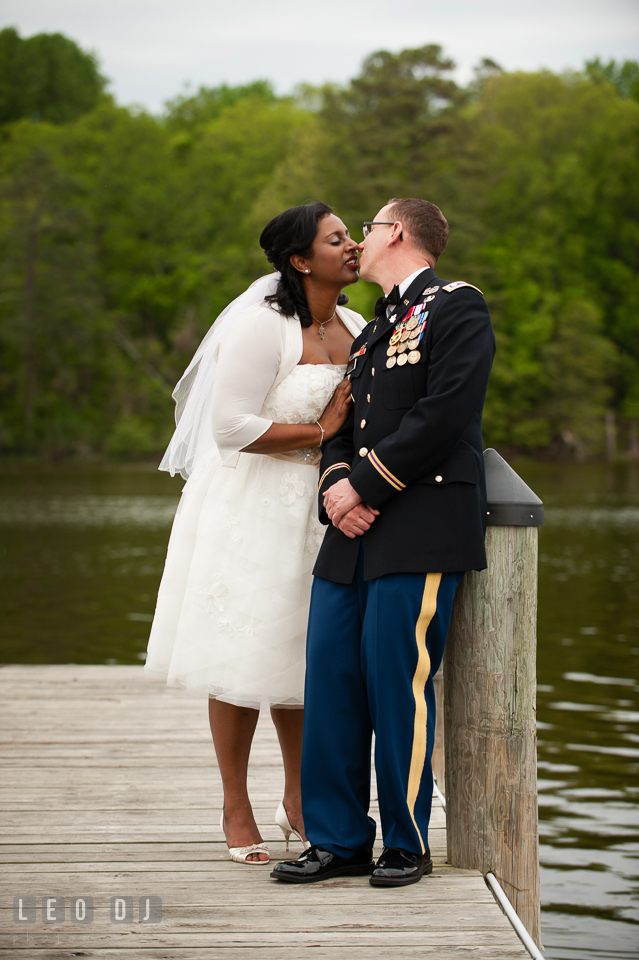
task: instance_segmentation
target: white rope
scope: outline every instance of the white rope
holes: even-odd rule
[[[444,810],[446,809],[446,803],[445,798],[443,794],[437,785],[436,780],[433,783],[433,793],[439,800]]]
[[[539,950],[521,921],[494,874],[489,871],[484,878],[498,901],[502,907],[513,928],[528,951],[533,960],[544,960],[543,954]]]
[[[491,872],[487,872],[485,879],[504,911],[512,926],[529,953],[533,960],[544,960],[543,954],[539,950],[521,921],[494,874]],[[438,798],[444,810],[446,809],[446,801],[435,780],[433,786],[433,795]]]
[[[491,872],[487,872],[485,879],[504,911],[512,926],[529,953],[533,960],[546,960],[539,950],[521,921],[494,874]],[[446,809],[446,800],[434,779],[433,784],[433,795],[438,798],[444,810]]]

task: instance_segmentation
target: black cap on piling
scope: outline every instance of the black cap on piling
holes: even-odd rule
[[[487,490],[487,525],[544,526],[544,507],[542,501],[494,449],[488,448],[484,453]]]

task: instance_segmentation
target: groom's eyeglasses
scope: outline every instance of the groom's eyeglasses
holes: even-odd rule
[[[371,231],[372,227],[376,225],[394,225],[394,222],[382,222],[368,221],[363,223],[363,235],[364,239],[368,236]],[[403,239],[403,231],[401,236],[400,234],[400,240]]]

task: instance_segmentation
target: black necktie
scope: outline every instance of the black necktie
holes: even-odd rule
[[[388,306],[395,306],[399,304],[400,300],[399,286],[395,285],[387,296],[378,298],[375,307],[375,316],[377,317],[385,313]]]

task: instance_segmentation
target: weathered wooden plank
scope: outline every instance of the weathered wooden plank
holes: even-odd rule
[[[222,832],[213,814],[213,808],[189,810],[188,808],[177,808],[152,811],[137,810],[127,807],[96,811],[93,818],[89,812],[75,809],[69,812],[76,813],[76,823],[54,825],[58,831],[70,828],[79,831],[100,832],[105,829],[118,828],[142,829],[146,831],[163,830],[173,827],[180,830],[193,830],[203,827],[213,832],[214,837],[222,838]],[[26,834],[36,831],[41,835],[42,814],[47,811],[24,811],[2,815],[7,830],[14,834]],[[268,831],[272,839],[282,840],[282,833],[270,816],[267,820],[259,816],[255,817],[261,828]],[[52,821],[59,820],[65,811],[63,807],[49,811]]]
[[[203,827],[219,839],[223,837],[221,829],[214,819],[212,806],[207,809],[197,808],[193,810],[175,807],[149,811],[132,809],[127,807],[96,810],[93,815],[91,811],[74,809],[70,811],[75,814],[73,823],[53,826],[58,832],[69,828],[78,831],[100,832],[106,829],[119,828],[141,830],[149,832],[174,828],[181,830],[194,830]],[[5,813],[3,819],[6,830],[14,836],[28,834],[34,831],[41,835],[43,810],[25,810],[17,812]],[[258,811],[256,818],[259,829],[268,833],[270,839],[281,841],[283,836],[279,827],[273,823],[271,816],[267,819],[260,816]],[[65,812],[62,807],[49,811],[52,821],[59,819]]]
[[[84,890],[87,896],[102,897],[122,894],[144,896],[152,892],[161,895],[170,887],[171,903],[207,904],[210,899],[209,884],[217,884],[214,897],[216,905],[231,904],[253,907],[257,897],[262,905],[318,901],[318,894],[307,892],[305,885],[297,885],[293,890],[276,888],[268,878],[268,868],[255,868],[254,873],[261,875],[237,882],[236,874],[219,868],[219,864],[209,864],[207,869],[196,871],[189,869],[190,864],[177,864],[175,871],[156,872],[130,870],[126,864],[122,867],[114,865],[112,870],[85,872],[46,872],[39,874],[26,874],[19,877],[20,888],[16,894],[16,880],[8,873],[1,887],[3,904],[12,903],[14,896],[45,896],[53,887],[58,895],[68,897],[81,895],[78,891]],[[465,884],[456,879],[440,880],[430,878],[401,895],[401,904],[414,903],[424,906],[435,903],[447,905],[462,903],[493,903],[492,895],[484,885],[480,888],[473,877]],[[361,884],[326,888],[321,898],[323,904],[339,905],[358,903],[362,900]],[[375,898],[376,907],[381,903],[397,903],[399,894],[389,887],[390,892],[378,892]]]
[[[89,846],[98,851],[101,858],[108,857],[115,844],[126,845],[127,849],[119,851],[118,856],[123,856],[133,850],[135,857],[138,850],[145,850],[149,846],[153,847],[159,856],[163,850],[172,851],[178,846],[187,847],[195,842],[192,837],[181,839],[166,835],[148,840],[132,837],[111,837],[106,834],[81,840],[74,838],[70,841],[65,834],[50,840],[47,848],[51,851],[65,850],[71,842],[75,842],[77,847],[81,849]],[[35,835],[30,838],[26,837],[10,838],[4,846],[12,848],[18,847],[22,850],[37,850],[43,837]],[[224,853],[224,844],[218,839],[205,840],[206,852],[203,856],[214,857],[216,849]],[[444,866],[446,848],[442,846],[441,855],[435,856],[435,862],[440,866]],[[445,837],[434,837],[434,843],[445,843]],[[54,852],[54,856],[60,857],[68,854]],[[202,831],[197,831],[198,840]],[[380,846],[380,842],[376,841],[376,848]],[[0,856],[0,861],[6,858]],[[85,853],[77,855],[83,857]],[[6,859],[10,860],[10,853]]]
[[[227,850],[220,844],[218,848],[200,856],[187,857],[183,854],[174,854],[170,850],[164,853],[159,849],[153,858],[147,853],[139,854],[134,847],[120,854],[121,860],[96,852],[88,854],[77,860],[63,859],[65,854],[54,854],[49,851],[45,854],[34,854],[29,847],[20,855],[2,855],[2,869],[5,877],[16,876],[30,880],[35,875],[54,873],[56,875],[73,874],[84,871],[105,871],[123,869],[126,863],[129,870],[144,871],[152,862],[155,874],[189,869],[192,873],[201,870],[214,863],[216,871],[222,873],[225,861],[232,867],[233,863],[228,856]],[[272,861],[295,858],[301,853],[301,847],[292,847],[287,854],[284,848],[269,844]],[[449,868],[434,856],[434,875]],[[469,871],[475,883],[477,871]],[[377,844],[375,854],[381,853],[381,844]],[[38,861],[34,864],[29,858],[37,857]],[[229,875],[235,880],[237,875],[233,872]],[[171,846],[167,844],[154,845],[160,847]],[[98,851],[102,845],[94,845]],[[456,873],[454,882],[460,879]]]
[[[120,949],[107,947],[100,949],[100,956],[107,960],[209,960],[242,960],[246,958],[253,960],[301,960],[300,946],[248,947],[244,945],[223,947],[198,945],[186,948],[178,948],[170,946],[145,946]],[[435,957],[439,960],[519,960],[527,954],[506,952],[503,945],[460,947],[440,944],[435,946],[422,945],[419,949],[419,958]],[[312,944],[312,960],[371,960],[371,948],[350,945],[342,947]],[[18,944],[11,953],[3,953],[3,955],[24,958],[24,949],[36,960],[60,960],[61,950],[35,946],[22,947]],[[415,946],[393,945],[393,960],[415,960],[416,955]],[[74,947],[78,947],[78,941],[73,940]],[[63,939],[63,944],[69,943]]]
[[[200,958],[299,958],[311,948],[314,956],[334,960],[370,957],[382,941],[398,959],[430,956],[453,960],[467,956],[497,960],[519,960],[526,955],[478,873],[445,865],[445,818],[439,804],[434,807],[430,840],[436,860],[435,873],[420,884],[400,890],[371,888],[364,878],[342,878],[316,886],[291,887],[268,879],[269,868],[243,867],[231,862],[216,817],[222,798],[203,702],[143,680],[141,667],[57,667],[0,667],[0,683],[4,691],[5,742],[0,745],[0,764],[11,771],[0,802],[8,841],[0,853],[6,864],[0,885],[0,928],[7,933],[0,946],[3,956],[57,958],[79,951],[102,957],[196,960]],[[283,783],[280,755],[270,717],[261,715],[252,752],[250,782],[258,824],[271,849],[273,860],[286,856],[282,835],[273,820]],[[96,919],[90,928],[30,924],[30,943],[14,943],[12,937],[26,938],[22,928],[16,933],[9,906],[14,895],[81,895],[82,891],[96,899]],[[118,895],[140,896],[153,893],[163,896],[164,920],[153,929],[137,923],[116,932],[108,919],[108,898]],[[296,843],[288,856],[296,856],[301,848]]]
[[[27,874],[31,868],[37,869],[39,865],[51,864],[62,865],[71,870],[75,864],[107,864],[125,862],[141,863],[152,862],[157,865],[157,869],[164,869],[163,864],[169,864],[187,862],[193,865],[211,860],[220,861],[228,858],[226,845],[221,842],[206,844],[178,844],[170,842],[147,844],[143,843],[119,844],[116,849],[110,842],[69,845],[63,841],[55,844],[48,844],[44,850],[38,841],[31,844],[12,845],[11,853],[2,848],[1,861],[8,870],[14,864],[20,873],[23,869]],[[435,872],[454,869],[456,878],[467,875],[477,878],[477,871],[466,871],[450,867],[444,862],[446,853],[445,840],[444,835],[434,842],[440,844],[440,852],[433,855]],[[291,850],[294,856],[297,849],[291,845]]]
[[[245,886],[257,884],[261,889],[260,895],[278,895],[285,898],[293,895],[289,887],[270,879],[268,868],[246,867],[229,860],[223,861],[224,853],[220,849],[218,859],[198,862],[172,860],[160,865],[153,861],[101,861],[93,864],[79,863],[35,863],[30,865],[31,869],[24,869],[22,864],[3,864],[0,891],[6,894],[15,888],[15,877],[25,881],[34,890],[43,878],[56,877],[60,879],[60,888],[86,881],[92,883],[108,883],[116,875],[118,882],[129,877],[139,885],[147,882],[179,884],[213,882],[220,878],[226,883],[230,880],[234,881],[233,887],[236,892]],[[459,878],[454,868],[434,866],[434,872],[412,888],[404,890],[405,898],[416,897],[420,899],[441,895],[442,890],[457,891],[450,896],[492,902],[492,892],[474,870]],[[317,887],[308,885],[295,885],[296,897],[301,896],[300,891],[311,891],[307,896],[317,899]],[[327,891],[336,889],[334,883],[322,886],[323,896],[328,896]],[[385,896],[386,888],[378,888],[376,892],[375,902]],[[358,890],[367,881],[360,879],[354,886]],[[397,889],[389,888],[391,897],[397,899]],[[6,902],[0,899],[0,910]],[[293,856],[302,851],[300,846]]]
[[[320,937],[295,935],[291,938],[272,936],[266,941],[241,941],[207,935],[188,937],[186,948],[182,936],[154,938],[133,933],[92,937],[71,934],[73,941],[65,940],[66,934],[61,936],[58,950],[51,950],[50,944],[55,942],[54,935],[48,930],[45,944],[40,940],[39,948],[50,951],[49,955],[59,960],[62,949],[91,949],[94,955],[116,957],[121,960],[126,957],[157,957],[163,960],[175,955],[193,960],[210,956],[218,960],[220,950],[230,951],[227,955],[235,960],[245,957],[254,957],[253,950],[271,950],[271,957],[293,957],[298,960],[312,947],[312,957],[323,956],[318,951],[323,949],[330,960],[344,960],[353,956],[352,950],[359,948],[359,956],[369,959],[379,953],[380,945],[376,935],[361,934],[349,937],[348,943],[342,943],[342,934],[331,936],[327,934]],[[476,940],[483,935],[483,931],[468,930],[469,945],[464,948],[448,939],[429,940],[420,934],[401,937],[400,933],[387,944],[392,956],[419,958],[425,956],[441,956],[455,960],[459,957],[483,960],[528,960],[528,955],[524,948],[505,942],[498,937],[490,937],[486,944],[478,945]],[[29,944],[24,933],[18,942],[5,937],[0,943],[0,948],[16,951],[5,955],[18,957],[47,955],[36,953],[35,936]],[[176,955],[165,951],[176,949],[182,951]],[[141,951],[130,954],[128,950]]]
[[[237,920],[236,911],[244,911],[253,918],[254,929],[259,929],[279,912],[287,914],[287,918],[279,928],[294,930],[301,926],[304,930],[321,929],[333,922],[348,909],[352,916],[352,925],[371,925],[371,918],[383,910],[386,922],[380,925],[385,929],[389,927],[397,928],[396,920],[408,929],[421,929],[409,915],[416,910],[423,915],[423,922],[431,930],[435,929],[426,914],[436,908],[441,925],[456,923],[460,913],[476,908],[483,915],[491,902],[488,898],[461,896],[456,895],[453,887],[432,895],[402,897],[400,903],[389,894],[384,894],[369,913],[360,914],[362,895],[361,886],[350,890],[344,889],[321,898],[320,906],[307,895],[283,894],[276,891],[264,896],[256,885],[250,885],[239,898],[228,891],[229,877],[225,883],[212,881],[213,886],[204,896],[194,882],[173,888],[170,903],[166,903],[166,884],[135,884],[131,881],[69,886],[54,885],[55,894],[61,896],[92,896],[96,901],[108,904],[110,897],[133,896],[136,907],[139,898],[153,895],[163,897],[163,930],[174,916],[181,924],[191,913],[198,919],[203,911],[222,910],[232,926]],[[33,893],[21,892],[17,896],[33,895],[39,897],[51,895],[51,885],[34,889]],[[13,915],[3,909],[0,913],[0,920],[9,925]],[[307,908],[316,907],[319,915],[317,920],[307,917]],[[12,899],[13,889],[4,894]],[[210,905],[214,895],[215,909]]]
[[[445,911],[436,903],[430,911],[425,903],[422,910],[383,902],[383,911],[379,905],[347,911],[336,905],[313,905],[288,901],[275,907],[260,905],[259,910],[241,906],[192,905],[180,904],[163,908],[161,924],[154,924],[153,939],[166,941],[171,935],[199,938],[207,934],[213,942],[225,943],[238,942],[276,945],[312,937],[324,941],[330,939],[356,942],[359,937],[379,945],[383,933],[385,945],[403,941],[427,943],[465,943],[470,932],[480,942],[512,942],[514,934],[508,920],[497,910],[497,917],[491,918],[486,903],[464,903]],[[115,933],[114,928],[121,926],[110,922],[107,905],[91,924],[91,935]],[[28,925],[34,933],[50,934],[54,925],[38,922]],[[139,928],[146,926],[135,921],[125,926]]]

